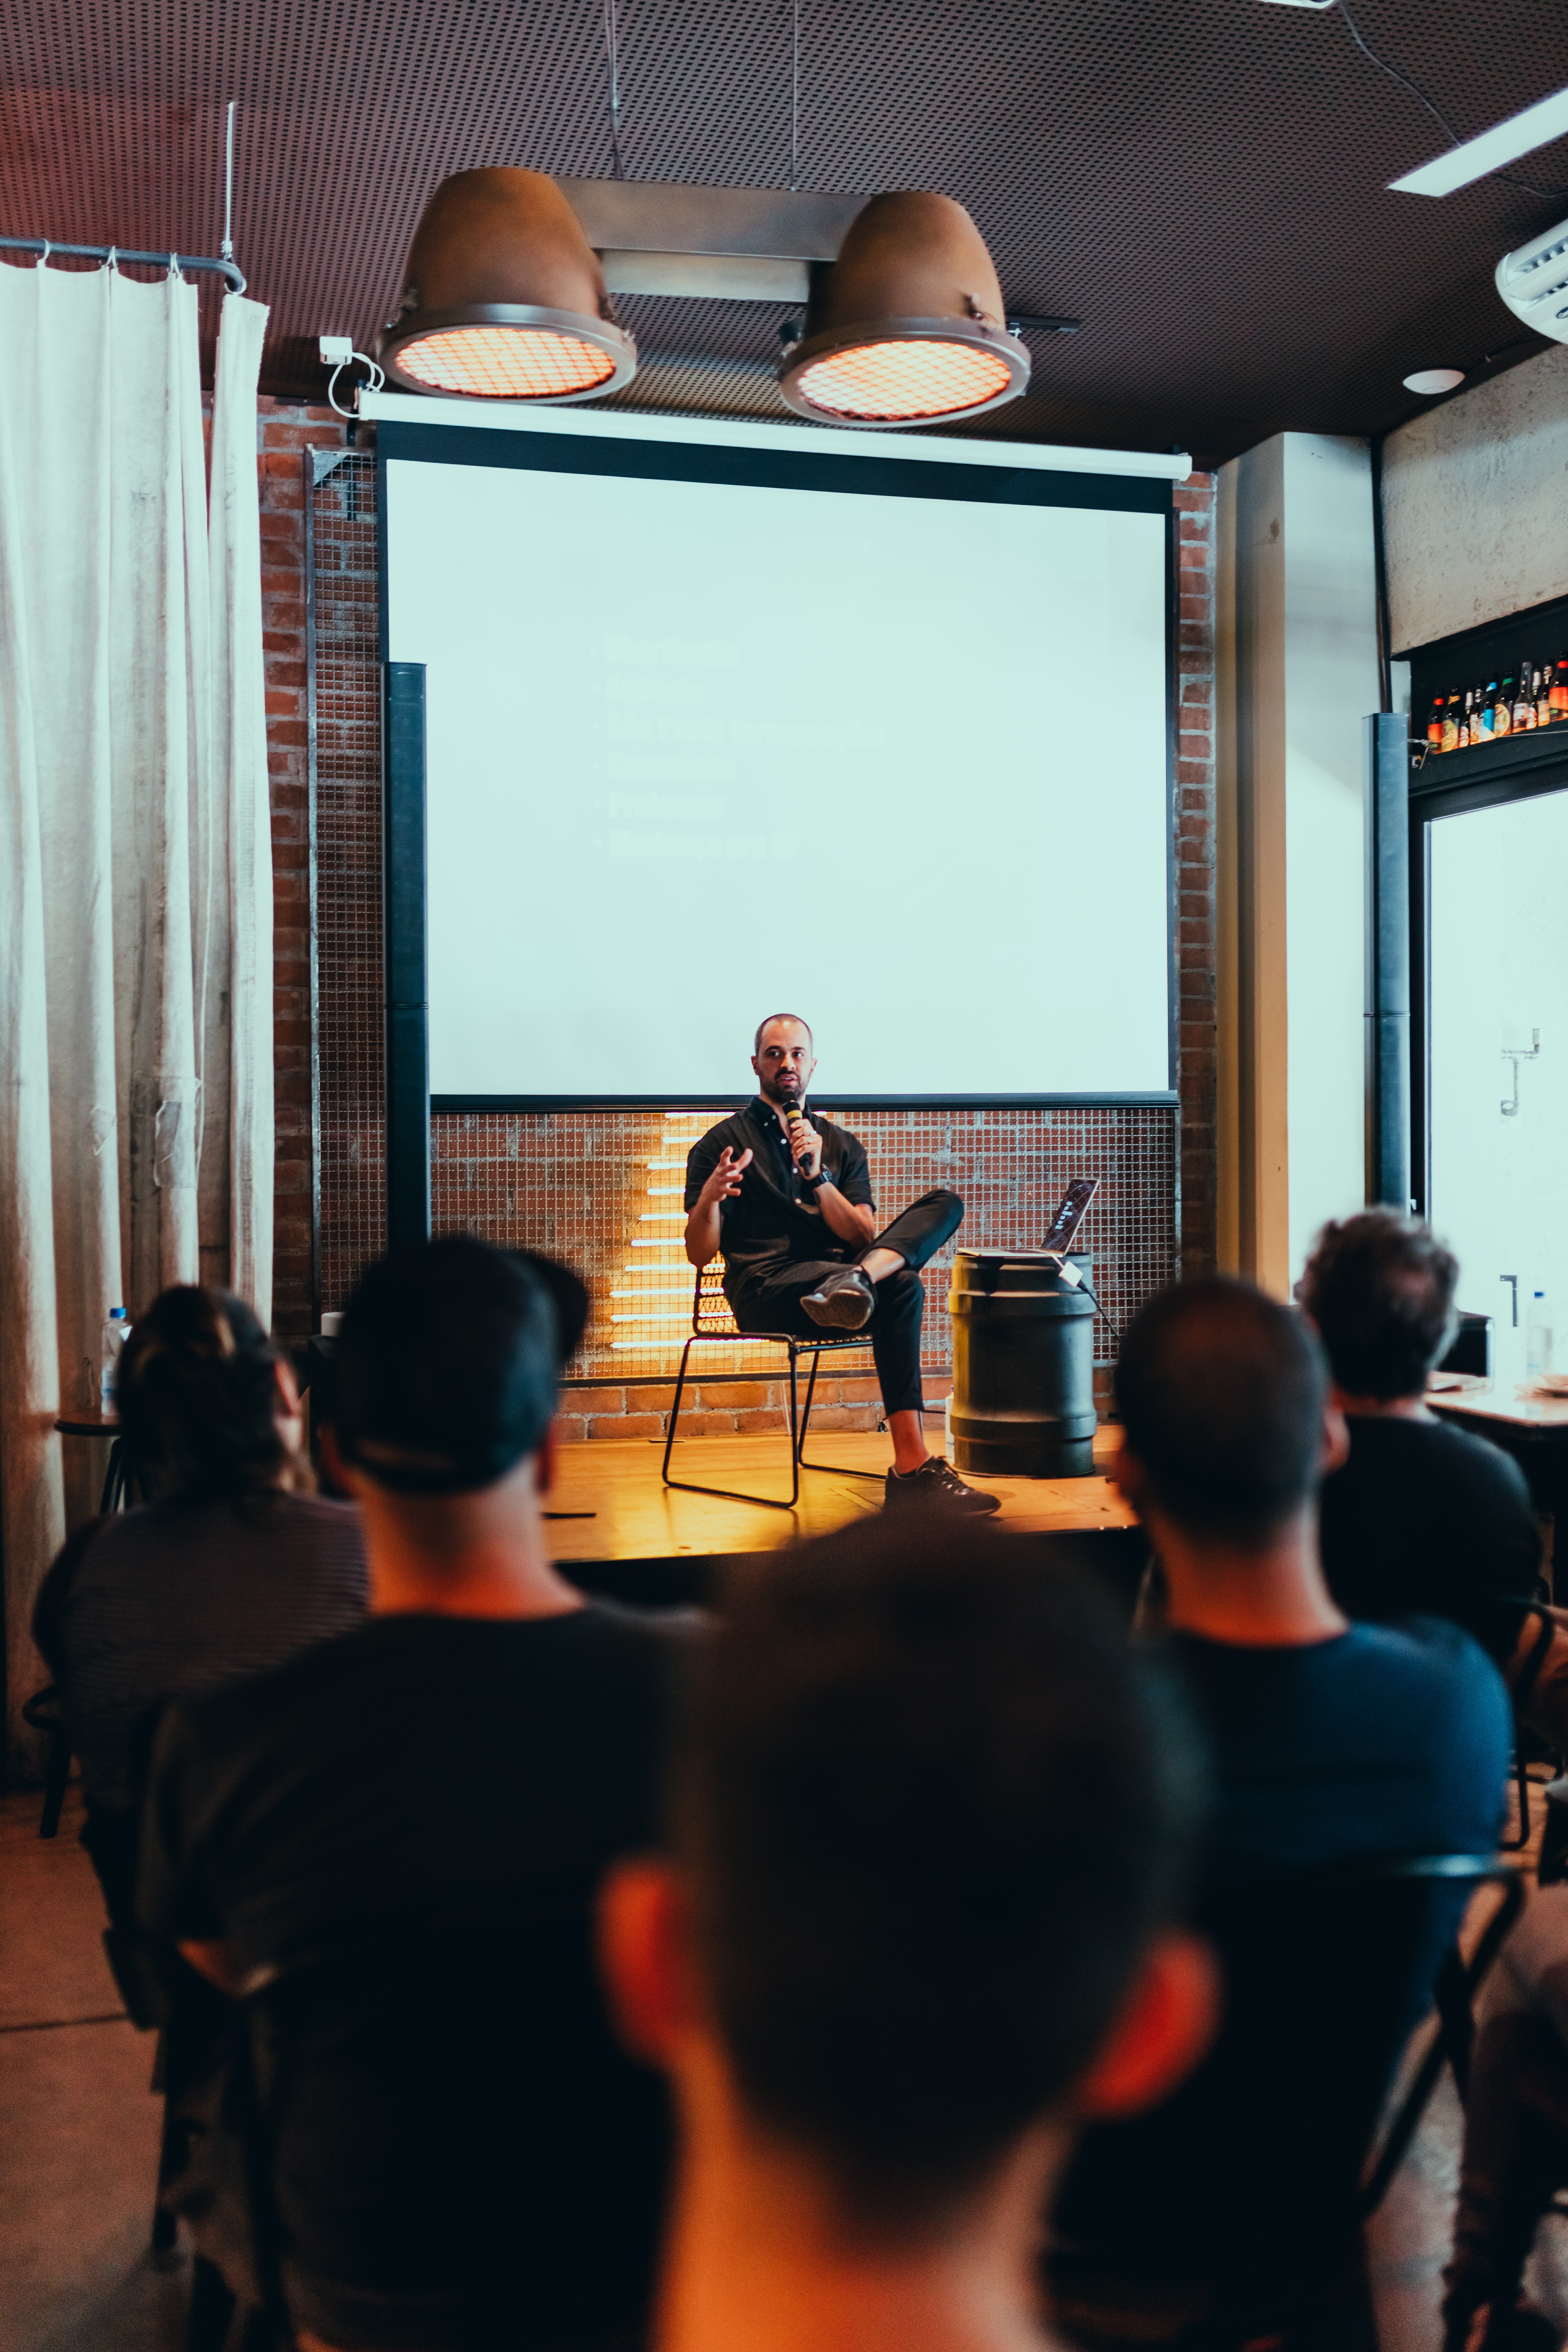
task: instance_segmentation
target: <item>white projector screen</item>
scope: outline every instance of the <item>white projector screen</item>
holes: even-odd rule
[[[668,425],[552,414],[548,434],[381,424],[386,656],[426,666],[429,1085],[437,1103],[734,1102],[748,1091],[752,1028],[767,1013],[798,1011],[815,1030],[819,1097],[845,1102],[1166,1097],[1170,1071],[1170,726],[1167,694],[1168,482],[1030,468],[964,445],[758,427]]]

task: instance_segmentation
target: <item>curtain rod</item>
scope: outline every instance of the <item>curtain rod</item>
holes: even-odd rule
[[[210,272],[222,276],[235,294],[246,293],[247,280],[234,260],[184,256],[164,251],[143,251],[120,247],[62,243],[39,237],[0,236],[0,250],[22,250],[35,252],[45,257],[55,254],[99,260],[142,264],[175,268],[182,272]]]

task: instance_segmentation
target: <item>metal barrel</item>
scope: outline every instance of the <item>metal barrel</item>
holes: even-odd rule
[[[954,1258],[949,1296],[953,1334],[953,1387],[951,1415],[955,1465],[983,1475],[1064,1477],[1093,1475],[1092,1440],[1098,1422],[1093,1399],[1093,1306],[1085,1293],[1064,1280],[1057,1262],[1038,1253],[959,1250]],[[1068,1260],[1089,1272],[1091,1261],[1084,1255]]]

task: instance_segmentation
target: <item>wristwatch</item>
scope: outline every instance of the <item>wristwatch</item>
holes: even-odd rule
[[[800,1175],[800,1182],[803,1190],[807,1191],[815,1195],[829,1179],[825,1170],[813,1176]]]

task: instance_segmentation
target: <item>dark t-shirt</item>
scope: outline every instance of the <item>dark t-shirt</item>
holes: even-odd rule
[[[1511,1735],[1510,1703],[1496,1668],[1459,1628],[1426,1618],[1387,1628],[1358,1624],[1331,1639],[1303,1646],[1244,1647],[1177,1632],[1170,1644],[1210,1738],[1215,1764],[1216,1802],[1211,1834],[1211,1867],[1219,1878],[1316,1868],[1369,1856],[1492,1852],[1500,1825]]]
[[[1233,2303],[1238,2337],[1278,2324],[1281,2282],[1341,2260],[1357,2242],[1352,2185],[1384,2069],[1426,2006],[1438,1963],[1460,1920],[1469,1889],[1438,1885],[1408,1919],[1337,1889],[1320,1894],[1312,1874],[1368,1860],[1453,1853],[1491,1855],[1500,1823],[1510,1732],[1509,1705],[1498,1671],[1466,1633],[1438,1620],[1385,1628],[1360,1625],[1305,1647],[1240,1646],[1175,1633],[1169,1646],[1212,1745],[1215,1802],[1198,1919],[1217,1935],[1232,1972],[1221,2038],[1213,2055],[1154,2112],[1086,2133],[1058,2201],[1056,2226],[1097,2277],[1205,2280]],[[1381,1936],[1397,1926],[1394,1981],[1379,1981]],[[1358,2031],[1341,2033],[1349,1976]]]
[[[143,1836],[140,1911],[146,1927],[171,1939],[226,1937],[252,1968],[280,1972],[263,2000],[289,2054],[276,2132],[276,2186],[297,2321],[331,2340],[372,2341],[384,2297],[424,2315],[422,2343],[480,2342],[507,2311],[508,2340],[575,2340],[641,2319],[662,2210],[668,2126],[661,2083],[625,2056],[609,2030],[592,1956],[592,1904],[607,1863],[655,1839],[668,1705],[689,1622],[595,1604],[560,1617],[518,1622],[389,1615],[254,1683],[172,1709],[157,1742]]]
[[[734,1305],[744,1299],[748,1289],[785,1263],[848,1259],[853,1252],[832,1231],[800,1183],[784,1132],[773,1107],[759,1096],[746,1108],[706,1131],[688,1153],[685,1206],[689,1213],[727,1145],[738,1159],[749,1148],[754,1157],[742,1174],[740,1192],[720,1207],[726,1295]],[[822,1169],[850,1205],[875,1206],[866,1151],[859,1139],[808,1109],[804,1115],[823,1139]]]
[[[1479,1437],[1443,1423],[1380,1416],[1348,1416],[1352,1444],[1349,1461],[1323,1484],[1321,1505],[1321,1553],[1331,1591],[1347,1615],[1379,1622],[1416,1613],[1440,1616],[1462,1626],[1502,1665],[1513,1655],[1540,1570],[1540,1542],[1523,1473],[1511,1456]]]

